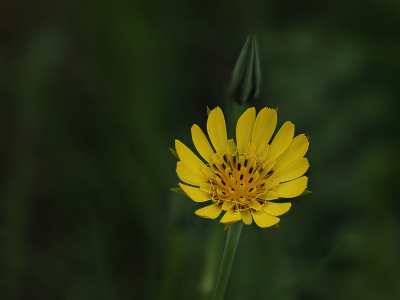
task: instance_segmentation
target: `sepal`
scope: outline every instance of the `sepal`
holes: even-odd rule
[[[182,188],[171,188],[170,190],[174,192],[179,193],[185,195],[187,195],[183,190]]]
[[[180,159],[175,149],[171,148],[169,148],[170,151],[176,158],[180,160]]]

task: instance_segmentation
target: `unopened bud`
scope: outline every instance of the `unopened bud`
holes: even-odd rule
[[[229,89],[229,95],[233,100],[239,104],[245,104],[250,102],[254,98],[258,95],[261,80],[260,65],[257,50],[256,42],[255,38],[252,34],[247,40],[243,48],[234,68],[232,76],[232,80]]]

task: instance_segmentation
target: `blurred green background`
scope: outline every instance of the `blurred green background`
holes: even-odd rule
[[[201,205],[168,190],[179,182],[175,169],[176,160],[168,150],[177,138],[191,147],[190,127],[195,123],[205,128],[206,107],[225,106],[225,94],[235,62],[248,35],[257,33],[263,79],[261,94],[253,104],[256,108],[279,107],[278,126],[290,119],[296,126],[296,133],[310,135],[309,188],[313,194],[296,198],[290,212],[282,217],[280,228],[261,229],[256,226],[244,226],[225,299],[400,299],[400,241],[398,133],[400,50],[400,2],[395,0],[375,1],[342,0],[328,1],[198,1],[19,1],[0,1],[0,298],[5,300],[24,299],[100,299],[111,300],[134,299],[208,299],[215,283],[227,230],[218,222],[199,218],[193,214]]]

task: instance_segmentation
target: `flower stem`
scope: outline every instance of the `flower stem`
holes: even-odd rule
[[[234,223],[229,227],[228,232],[226,243],[222,260],[221,264],[220,271],[215,290],[212,300],[222,300],[224,296],[226,288],[228,282],[233,261],[237,246],[240,236],[243,225],[243,221],[239,221]]]

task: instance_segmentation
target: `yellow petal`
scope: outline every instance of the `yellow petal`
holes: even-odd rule
[[[256,152],[256,146],[254,145],[248,144],[248,145],[245,150],[245,152],[251,155],[254,155]]]
[[[265,141],[262,145],[257,148],[256,155],[257,157],[261,157],[265,158],[266,157],[269,150],[269,144],[266,142]]]
[[[241,215],[239,211],[227,211],[223,217],[220,222],[223,223],[230,223],[235,222],[241,220]]]
[[[306,175],[295,180],[288,182],[280,184],[276,187],[275,192],[279,194],[280,197],[287,198],[292,198],[298,196],[307,188],[307,184],[308,178],[307,179]]]
[[[266,193],[258,197],[261,199],[266,200],[274,200],[279,198],[279,194],[277,192],[271,191],[267,191]]]
[[[229,139],[231,140],[228,140],[228,148],[230,153],[234,154],[236,151],[236,145],[233,139]]]
[[[262,207],[258,201],[257,200],[253,200],[249,205],[249,207],[250,207],[258,211],[262,209]]]
[[[292,161],[303,157],[307,151],[309,146],[309,142],[304,134],[300,134],[302,135],[299,135],[295,138],[293,140],[287,149],[277,158],[277,162],[274,168],[275,171],[278,171],[284,167],[284,166]]]
[[[294,125],[290,122],[288,121],[283,125],[276,135],[270,146],[268,154],[266,159],[276,158],[286,150],[290,144],[293,138],[294,132]]]
[[[210,200],[210,195],[207,193],[203,191],[198,188],[193,187],[189,186],[179,183],[180,186],[189,197],[196,202],[204,202]]]
[[[175,146],[179,157],[183,163],[191,169],[194,169],[200,171],[205,164],[186,146],[181,142],[179,140],[175,140]]]
[[[264,142],[268,143],[276,127],[277,119],[276,109],[264,108],[258,113],[257,118],[255,122],[253,134],[251,143],[257,146],[257,147],[261,146]]]
[[[238,120],[236,128],[236,133],[237,147],[242,150],[246,149],[246,148],[250,143],[253,131],[255,120],[256,112],[254,107],[247,109]]]
[[[206,176],[210,178],[215,179],[216,175],[215,174],[210,167],[208,167],[204,165],[201,169],[201,173],[205,174]]]
[[[221,153],[227,151],[227,136],[225,119],[221,109],[217,107],[210,112],[207,123],[207,128],[208,134],[213,145],[216,151]]]
[[[181,161],[177,163],[177,168],[176,170],[179,178],[184,182],[192,185],[199,186],[206,180],[206,176],[199,171],[198,171],[194,169],[190,169]]]
[[[195,214],[196,214],[201,217],[206,218],[213,219],[217,218],[220,214],[222,210],[222,205],[212,204],[196,211]]]
[[[278,203],[268,202],[264,205],[263,209],[268,213],[271,215],[275,216],[279,216],[285,213],[290,209],[291,205],[291,203]]]
[[[262,171],[260,173],[260,178],[264,177],[268,172],[272,169],[276,162],[274,159],[271,159],[267,161],[263,164],[262,169]]]
[[[270,227],[278,223],[281,220],[277,217],[273,216],[269,214],[264,210],[256,211],[252,210],[251,213],[255,222],[259,227],[263,228]]]
[[[212,161],[212,156],[214,152],[213,151],[210,144],[209,144],[208,140],[203,132],[198,125],[193,125],[191,129],[192,137],[193,142],[196,148],[199,153],[207,162],[211,163]]]
[[[249,210],[244,210],[246,211],[240,211],[241,215],[241,217],[243,221],[246,225],[250,225],[252,222],[252,218],[251,214]]]
[[[277,178],[282,182],[289,181],[297,178],[301,176],[306,172],[309,167],[308,159],[304,158],[300,158],[291,162],[286,165],[279,171],[275,173],[276,178]]]
[[[231,208],[234,204],[232,201],[226,201],[228,200],[224,201],[223,206],[222,204],[222,209],[226,211]]]
[[[202,183],[200,185],[200,189],[204,192],[208,193],[212,193],[214,191],[214,187],[209,183],[207,182]]]

